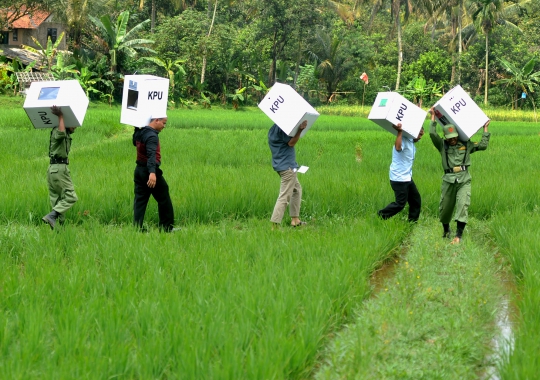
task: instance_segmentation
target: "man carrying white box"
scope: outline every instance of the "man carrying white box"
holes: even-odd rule
[[[71,146],[72,139],[71,134],[75,132],[75,127],[66,127],[64,121],[64,116],[60,107],[52,106],[51,109],[52,114],[58,117],[58,125],[51,130],[49,152],[50,165],[49,166],[47,176],[49,195],[52,211],[42,218],[43,222],[48,223],[52,230],[55,228],[57,220],[62,224],[65,219],[65,212],[71,208],[78,199],[70,176],[70,172],[68,167],[69,161],[68,157]]]
[[[394,125],[402,124],[402,132],[405,137],[412,139],[417,139],[426,117],[427,112],[415,105],[397,92],[379,92],[369,114],[368,119],[374,122],[378,125],[397,136],[397,132],[394,128]]]
[[[457,224],[456,235],[451,244],[456,244],[461,242],[463,232],[468,220],[468,208],[470,204],[471,188],[471,177],[469,170],[471,163],[470,155],[477,151],[486,150],[489,144],[490,134],[488,131],[489,119],[485,123],[483,127],[484,131],[480,143],[476,143],[469,140],[461,141],[458,138],[459,135],[456,127],[452,124],[443,125],[444,140],[437,134],[437,123],[435,120],[436,112],[433,106],[430,111],[431,115],[430,137],[434,145],[438,150],[441,156],[444,173],[442,178],[441,195],[439,207],[440,217],[440,221],[443,226],[443,238],[451,238],[450,223],[453,217]]]
[[[470,139],[478,130],[482,128],[489,119],[486,115],[461,86],[458,85],[446,93],[433,107],[436,119],[443,127],[447,124],[452,124],[457,130],[459,136],[459,140],[466,141]]]
[[[271,218],[274,228],[279,227],[283,217],[288,204],[291,218],[291,226],[296,227],[306,224],[299,219],[302,194],[302,188],[297,178],[298,165],[296,161],[295,146],[307,125],[307,121],[303,121],[300,125],[294,137],[288,136],[277,124],[273,124],[268,133],[268,142],[272,155],[272,165],[274,169],[279,175],[281,179],[280,191]]]
[[[384,208],[378,211],[378,215],[383,219],[389,219],[404,209],[407,203],[409,204],[408,220],[413,223],[418,221],[421,210],[421,197],[412,177],[413,172],[412,169],[416,153],[416,149],[415,145],[423,136],[425,130],[421,129],[416,139],[414,139],[404,136],[401,123],[399,123],[393,127],[397,132],[397,136],[392,151],[392,161],[389,174],[391,187],[395,195],[395,201],[390,203]]]

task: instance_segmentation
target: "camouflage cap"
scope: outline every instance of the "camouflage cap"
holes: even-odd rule
[[[455,138],[453,137],[458,137],[458,133],[456,128],[455,126],[451,124],[446,124],[448,125],[443,126],[443,132],[446,139]]]

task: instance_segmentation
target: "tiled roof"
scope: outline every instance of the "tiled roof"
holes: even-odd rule
[[[41,11],[35,11],[31,14],[32,15],[28,14],[18,19],[12,23],[11,27],[14,29],[34,29],[38,27],[44,21],[49,17],[50,13]]]

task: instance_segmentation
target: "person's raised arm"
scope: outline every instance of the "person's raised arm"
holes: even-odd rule
[[[489,118],[488,121],[484,124],[483,129],[484,133],[488,133],[488,127],[490,123],[490,122]]]
[[[431,107],[429,113],[430,111],[431,116],[430,129],[430,137],[435,147],[440,151],[442,150],[443,146],[443,141],[441,137],[437,134],[437,123],[435,120],[435,112],[433,107]]]
[[[306,120],[301,123],[297,132],[295,136],[291,138],[288,143],[289,146],[294,147],[295,145],[298,141],[303,130],[306,128],[307,124],[307,120]]]
[[[63,117],[63,114],[60,107],[53,105],[51,108],[51,112],[58,117],[58,123],[59,123],[58,127],[58,131],[60,132],[64,132],[66,131]]]
[[[402,132],[403,132],[401,123],[396,124],[398,125],[393,125],[393,128],[397,131],[397,135],[395,143],[395,147],[396,151],[400,152],[402,149]]]

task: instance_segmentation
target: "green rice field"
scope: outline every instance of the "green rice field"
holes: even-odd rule
[[[146,234],[132,228],[133,176],[136,153],[130,139],[134,128],[120,124],[120,108],[91,104],[82,127],[74,134],[69,166],[79,201],[66,215],[66,225],[53,231],[40,220],[50,210],[46,179],[49,130],[34,130],[20,102],[8,101],[0,111],[0,136],[3,146],[5,168],[0,191],[0,379],[440,379],[477,378],[534,379],[540,371],[540,246],[540,196],[537,164],[540,160],[540,123],[494,118],[490,125],[491,141],[488,150],[472,155],[472,201],[463,244],[455,248],[441,238],[442,230],[437,218],[442,171],[439,156],[427,133],[417,146],[414,178],[424,203],[418,225],[408,225],[405,211],[386,222],[376,218],[376,211],[394,199],[387,176],[394,136],[358,114],[346,116],[324,113],[296,147],[298,164],[311,167],[299,179],[303,188],[301,218],[309,223],[301,228],[290,228],[288,216],[279,230],[272,230],[269,219],[279,190],[279,176],[272,170],[266,132],[272,123],[259,109],[170,109],[167,127],[160,135],[163,173],[169,184],[178,233],[159,233],[156,202],[151,198],[146,215]],[[492,342],[500,334],[494,324],[504,298],[511,301],[512,340],[498,346]],[[392,264],[378,286],[372,276]]]

